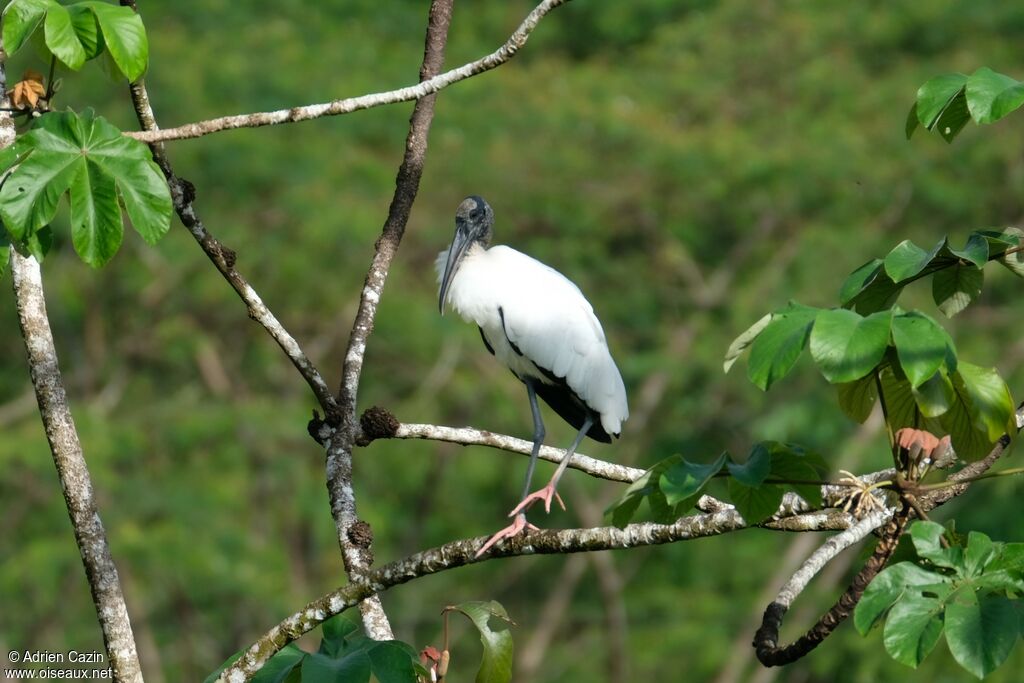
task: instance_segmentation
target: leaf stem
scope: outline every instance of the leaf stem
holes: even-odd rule
[[[924,491],[939,490],[962,485],[966,483],[980,480],[1013,475],[1024,474],[1024,467],[1019,467],[993,472],[987,472],[980,475],[953,481],[949,480],[932,484],[919,486],[919,489]]]

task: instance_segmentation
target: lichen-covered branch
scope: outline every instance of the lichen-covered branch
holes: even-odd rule
[[[755,527],[790,532],[850,531],[848,535],[826,541],[827,548],[797,577],[788,582],[782,593],[790,604],[820,568],[814,569],[888,519],[889,535],[899,537],[907,520],[904,507],[896,517],[892,508],[871,513],[861,521],[839,509],[805,510],[806,505],[784,504],[776,515],[760,524],[749,525],[732,506],[705,496],[696,505],[710,511],[681,518],[672,524],[634,523],[623,528],[609,527],[540,531],[510,539],[496,546],[485,556],[478,558],[474,555],[487,536],[454,541],[385,565],[363,575],[363,583],[342,587],[315,600],[265,634],[224,675],[250,676],[277,651],[332,616],[350,607],[366,596],[423,576],[497,558],[538,554],[562,554],[637,547],[678,542],[719,535]],[[834,628],[842,620],[835,612],[852,610],[869,580],[883,568],[892,550],[886,546],[879,549],[848,591],[814,628],[819,635]],[[930,511],[966,491],[971,482],[937,491],[917,498],[921,509]],[[1004,454],[1009,437],[996,444],[989,456],[949,477],[958,481],[981,473]],[[766,616],[778,619],[774,639],[760,640],[767,648],[777,647],[778,628],[786,608],[770,608]],[[891,469],[862,476],[861,480],[876,481],[891,474]],[[835,494],[837,487],[825,486],[822,493]],[[1023,405],[1018,411],[1018,424],[1024,422]],[[826,494],[826,506],[834,502],[834,497]]]
[[[345,566],[351,580],[358,583],[373,562],[370,546],[373,537],[369,525],[358,519],[353,485],[352,452],[358,437],[359,423],[356,414],[357,392],[368,338],[372,331],[377,307],[392,261],[401,241],[418,190],[426,156],[428,136],[434,113],[435,94],[417,100],[411,117],[403,158],[397,174],[395,191],[382,232],[376,243],[374,256],[367,274],[345,356],[339,393],[340,421],[328,419],[329,428],[325,433],[327,481],[330,503]],[[420,79],[424,82],[439,73],[443,63],[454,0],[433,0],[430,7]],[[390,625],[377,597],[373,596],[360,604],[364,626],[369,636],[376,639],[393,639]]]
[[[144,132],[130,132],[125,134],[145,142],[155,142],[195,138],[219,131],[303,121],[326,116],[334,116],[384,105],[422,99],[458,82],[498,67],[513,58],[526,43],[530,35],[544,16],[554,9],[571,0],[543,0],[524,20],[504,44],[491,54],[441,74],[436,73],[416,85],[385,92],[375,93],[318,104],[299,106],[274,111],[227,116],[166,129],[148,129]]]
[[[127,608],[104,528],[97,509],[92,483],[78,435],[69,408],[46,310],[39,263],[33,257],[20,255],[12,248],[10,258],[11,272],[20,325],[26,348],[30,372],[40,412],[89,584],[115,681],[140,683],[143,679]]]
[[[390,438],[405,439],[425,439],[467,445],[480,445],[528,456],[531,452],[532,442],[506,435],[468,427],[456,428],[438,425],[402,423]],[[591,457],[577,452],[570,462],[569,467],[582,471],[592,476],[618,482],[631,483],[643,474],[644,470],[625,466]],[[554,463],[560,463],[566,450],[549,446],[542,446],[539,455],[541,459]]]
[[[141,683],[143,679],[135,642],[123,593],[102,522],[97,509],[91,478],[67,399],[45,303],[40,266],[34,257],[21,255],[13,247],[10,251],[10,269],[20,327],[26,350],[30,374],[40,414],[61,485],[76,541],[84,567],[115,680],[131,683]],[[8,112],[0,111],[0,150],[13,144],[16,132],[6,88],[6,54],[0,44],[0,107],[7,108]]]

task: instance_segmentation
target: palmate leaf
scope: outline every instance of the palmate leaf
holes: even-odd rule
[[[129,8],[94,0],[89,0],[80,4],[92,10],[102,31],[107,48],[114,62],[129,81],[134,81],[145,73],[148,62],[148,40],[141,17]]]
[[[79,70],[86,60],[86,51],[78,37],[72,22],[72,18],[67,8],[61,5],[55,0],[50,0],[46,13],[44,24],[45,40],[47,47],[64,65],[73,70]]]
[[[952,340],[946,331],[933,320],[927,316],[918,312],[907,312],[893,316],[891,329],[893,342],[901,368],[915,390],[929,379],[941,368],[945,366],[952,370],[956,370],[956,354]]]
[[[897,661],[915,669],[934,648],[942,632],[943,624],[941,617],[944,607],[943,603],[937,599],[916,594],[911,594],[898,601],[891,609],[885,624],[883,641],[887,652]]]
[[[946,607],[946,639],[955,660],[965,669],[979,678],[984,678],[1003,663],[1019,638],[1018,616],[1013,604],[1004,597],[991,595],[979,597],[974,591],[960,591]]]
[[[119,199],[137,232],[149,243],[155,243],[168,229],[172,205],[167,185],[145,145],[122,135],[120,131],[88,109],[80,116],[72,112],[52,113],[39,118],[33,130],[18,140],[17,149],[22,153],[31,152],[14,171],[0,192],[0,216],[16,241],[24,242],[52,220],[60,197],[68,192],[71,204],[72,238],[76,250],[85,262],[95,267],[103,265],[115,254],[120,245],[123,231]]]
[[[50,0],[14,0],[6,8],[3,13],[2,24],[2,38],[5,51],[9,54],[16,52],[36,29],[45,16]]]

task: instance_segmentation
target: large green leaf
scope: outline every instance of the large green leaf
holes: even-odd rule
[[[996,72],[986,67],[981,67],[970,76],[966,84],[966,100],[971,116],[976,123],[983,124],[992,123],[1010,111],[1005,109],[1006,101],[1001,105],[1000,110],[996,111],[993,106],[997,98],[1004,92],[1010,89],[1021,85],[1017,80]]]
[[[992,444],[1004,434],[1012,432],[1014,428],[1014,403],[1007,386],[995,368],[985,368],[962,361],[958,367],[958,372],[953,377],[954,386],[967,404],[975,426],[979,431],[986,432],[989,440]]]
[[[975,232],[969,236],[964,248],[960,249],[954,249],[947,244],[947,252],[954,257],[970,262],[979,268],[983,267],[989,258],[989,252],[988,241],[981,233]]]
[[[964,571],[963,549],[959,546],[943,547],[941,541],[946,531],[944,527],[938,523],[927,521],[917,521],[910,527],[910,535],[918,556],[928,560],[937,566],[952,569],[959,573]]]
[[[73,70],[79,70],[86,60],[86,51],[79,39],[72,23],[72,18],[67,8],[59,4],[55,0],[51,0],[48,6],[44,23],[45,39],[47,47],[64,65]]]
[[[952,341],[944,329],[926,315],[916,312],[909,312],[892,316],[892,338],[900,365],[913,388],[917,388],[931,377],[952,358],[954,366],[950,369],[955,370],[955,352]]]
[[[870,373],[861,379],[837,385],[839,404],[844,413],[849,417],[859,423],[865,422],[870,415],[878,396],[876,378],[874,373]]]
[[[480,668],[475,679],[477,683],[508,683],[512,677],[513,642],[510,630],[506,628],[502,630],[493,630],[490,625],[490,620],[495,619],[499,622],[512,623],[502,605],[495,601],[484,602],[474,601],[457,605],[453,608],[469,617],[479,631],[484,650]]]
[[[926,251],[909,240],[905,240],[891,250],[884,260],[885,271],[894,282],[898,283],[913,277],[922,272],[943,249],[947,245],[944,238],[934,247],[930,251]]]
[[[735,339],[730,345],[726,353],[723,364],[724,373],[728,373],[732,366],[745,349],[749,347],[761,332],[770,322],[772,318],[772,314],[765,315]]]
[[[969,531],[967,545],[964,552],[965,568],[965,576],[970,577],[980,576],[998,553],[998,548],[986,534],[975,531]]]
[[[980,598],[972,591],[965,590],[958,592],[946,608],[946,637],[949,648],[955,660],[965,669],[979,678],[987,676],[1003,663],[1019,638],[1018,616],[1013,604],[1005,598],[991,595]]]
[[[744,463],[737,463],[731,462],[727,465],[731,476],[746,486],[756,487],[763,483],[771,471],[772,467],[772,457],[768,449],[762,444],[756,444]]]
[[[678,455],[672,455],[658,462],[631,484],[621,496],[606,509],[605,514],[614,526],[621,528],[628,524],[645,498],[652,499],[656,497],[664,498],[660,485],[660,479],[663,473],[682,461],[682,457]],[[667,501],[664,506],[668,507]]]
[[[8,54],[12,54],[18,50],[38,26],[45,16],[50,0],[14,0],[6,8],[3,13],[2,24],[2,37],[4,49]]]
[[[748,375],[751,381],[762,390],[766,390],[776,381],[782,378],[790,371],[805,347],[819,309],[807,307],[791,302],[787,307],[774,313],[770,322],[760,333],[752,344],[748,367]]]
[[[891,608],[884,629],[884,645],[888,653],[897,661],[915,669],[934,648],[942,632],[943,623],[940,617],[943,611],[943,604],[935,598],[912,594],[904,597]]]
[[[728,454],[723,452],[715,461],[706,464],[692,463],[684,459],[668,468],[664,472],[658,480],[658,484],[669,505],[674,506],[691,499],[696,500],[704,486],[720,471],[727,461]]]
[[[368,647],[368,652],[372,672],[378,683],[408,683],[416,680],[414,664],[415,653],[404,643],[392,640],[390,641],[382,641]]]
[[[892,316],[890,311],[882,311],[865,317],[846,309],[835,309],[822,312],[817,316],[810,338],[810,351],[826,379],[831,383],[851,382],[867,375],[881,361],[889,342]]]
[[[295,643],[290,643],[273,656],[251,679],[252,683],[285,683],[294,674],[298,673],[297,669],[306,657],[307,653],[298,648]]]
[[[902,562],[891,566],[883,571],[868,585],[856,607],[854,614],[854,624],[859,633],[865,635],[886,613],[893,604],[902,597],[909,587],[942,583],[950,579],[946,576],[925,569],[911,562]]]
[[[1005,116],[1019,108],[1024,102],[1024,83],[1019,83],[1002,91],[994,100],[991,106],[991,115],[993,120],[997,120]]]
[[[73,244],[83,260],[93,266],[103,265],[113,256],[120,244],[123,229],[118,199],[122,202],[134,228],[147,242],[154,243],[167,231],[172,207],[167,185],[145,145],[124,136],[113,126],[88,110],[80,116],[70,112],[48,114],[38,119],[35,128],[18,141],[19,151],[31,152],[14,171],[0,192],[0,215],[14,238],[23,242],[52,220],[60,197],[66,192],[70,195]]]
[[[90,9],[81,4],[68,5],[67,9],[70,15],[73,28],[78,39],[85,51],[87,61],[101,55],[105,45],[99,25],[95,15]]]
[[[984,273],[980,268],[973,265],[958,264],[939,270],[932,276],[932,290],[933,298],[939,309],[948,317],[953,317],[977,299],[981,292],[984,280]]]
[[[851,308],[864,315],[888,308],[894,303],[899,296],[903,287],[895,283],[888,275],[881,259],[875,259],[857,269],[848,277],[840,291],[840,299],[842,307]]]
[[[918,119],[923,126],[930,130],[936,125],[943,111],[947,109],[956,98],[961,95],[968,79],[966,75],[958,73],[950,73],[931,78],[919,88],[916,100],[916,111]]]
[[[144,74],[148,63],[148,41],[141,17],[130,8],[93,0],[81,3],[91,9],[96,15],[108,51],[116,65],[129,81],[134,81]]]
[[[731,501],[748,524],[755,524],[774,514],[780,506],[785,490],[779,485],[770,485],[748,486],[731,476],[728,480],[728,490]]]
[[[912,390],[913,396],[918,408],[923,416],[927,418],[936,418],[946,413],[952,407],[956,397],[952,384],[948,376],[944,372],[940,371],[935,373],[927,380],[918,387]]]
[[[337,658],[320,653],[309,653],[301,662],[301,683],[337,683],[341,681],[345,683],[369,683],[372,665],[370,658],[365,649],[359,649],[346,656]]]

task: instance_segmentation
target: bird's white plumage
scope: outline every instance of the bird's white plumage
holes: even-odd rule
[[[529,377],[548,384],[554,383],[540,368],[564,380],[568,386],[588,407],[599,415],[602,428],[609,434],[619,434],[628,414],[624,384],[608,348],[603,330],[590,305],[576,285],[554,269],[514,249],[500,245],[485,249],[474,243],[464,256],[449,288],[447,301],[465,320],[478,324],[493,349],[496,357],[522,379]],[[437,259],[438,278],[442,277],[449,252],[444,250]]]

